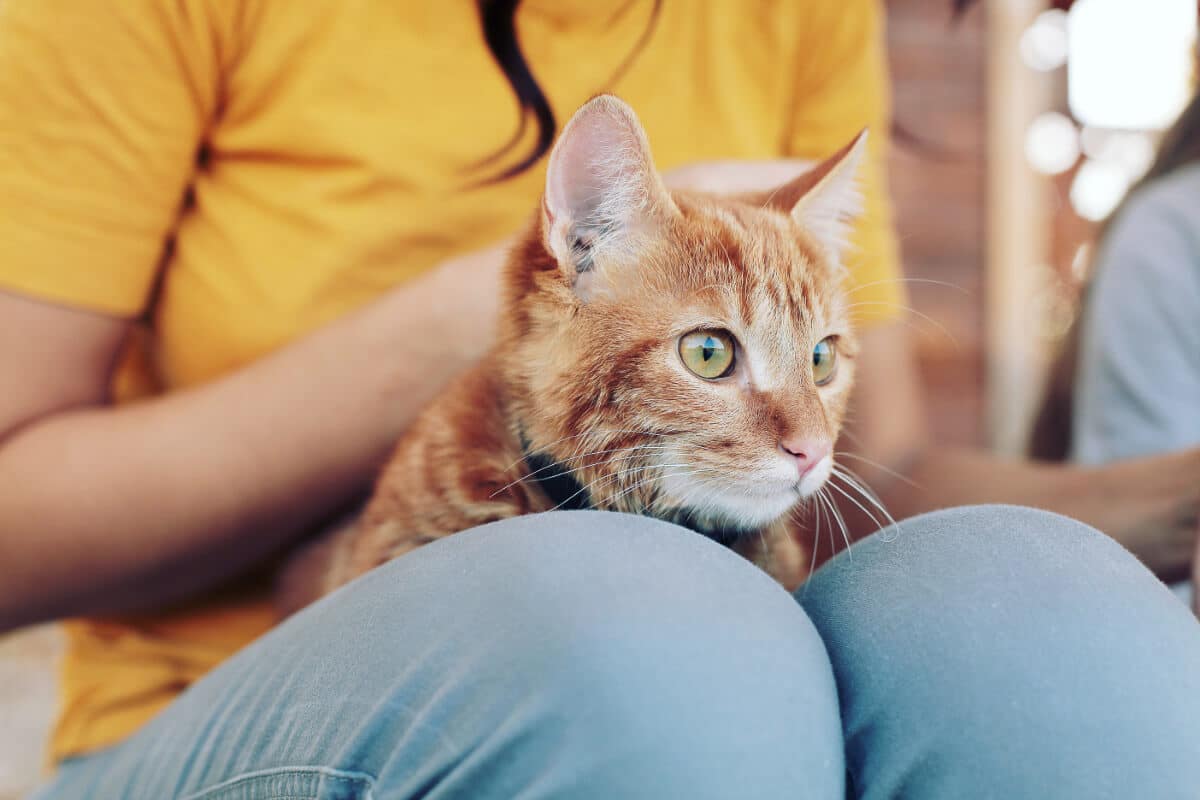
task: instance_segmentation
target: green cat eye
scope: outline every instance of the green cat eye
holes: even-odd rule
[[[734,365],[734,339],[728,332],[717,330],[699,330],[684,335],[679,342],[679,353],[684,365],[692,372],[703,379],[712,380],[725,377],[732,373]]]
[[[813,377],[819,387],[827,384],[834,378],[836,367],[836,345],[833,337],[827,337],[819,342],[813,350],[812,361]]]

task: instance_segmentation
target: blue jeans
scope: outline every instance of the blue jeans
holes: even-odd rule
[[[223,800],[322,798],[817,798],[874,798],[1194,798],[1200,795],[1200,627],[1167,589],[1113,541],[1080,523],[1028,509],[987,505],[935,513],[904,522],[894,536],[870,538],[823,567],[794,599],[746,561],[700,536],[659,521],[599,512],[565,512],[518,518],[449,537],[386,565],[286,622],[206,677],[130,740],[103,753],[67,762],[40,797]]]

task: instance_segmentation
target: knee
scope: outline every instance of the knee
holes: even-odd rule
[[[924,602],[942,618],[981,615],[1009,616],[1017,609],[1038,613],[1041,617],[1061,611],[1084,616],[1097,615],[1116,596],[1136,595],[1140,604],[1164,605],[1174,612],[1178,603],[1138,560],[1108,536],[1072,518],[1036,509],[1009,505],[978,505],[943,510],[908,519],[862,542],[817,573],[803,604],[811,610],[823,601],[822,586],[863,593],[860,602],[918,610]]]
[[[749,563],[697,535],[660,522],[613,514],[571,512],[523,518],[467,532],[445,546],[460,563],[453,603],[428,622],[439,632],[421,655],[423,662],[453,676],[454,689],[437,693],[427,714],[454,729],[482,732],[471,747],[474,761],[487,764],[491,750],[514,770],[512,741],[527,742],[520,752],[543,780],[560,781],[565,793],[579,796],[580,787],[603,787],[595,796],[768,797],[822,784],[835,797],[844,777],[836,692],[827,656],[808,618],[789,595]],[[414,553],[406,570],[428,573]],[[424,559],[432,564],[441,558],[434,544]]]
[[[1180,776],[1180,758],[1196,764],[1200,702],[1200,630],[1182,605],[1136,560],[1108,537],[1081,523],[1046,512],[1008,506],[980,506],[938,512],[902,522],[901,529],[865,541],[815,574],[801,600],[826,642],[842,693],[849,762],[878,786],[896,786],[925,774],[962,772],[962,764],[1013,780],[1010,797],[1041,787],[1067,798],[1103,786],[1158,786],[1162,776]]]

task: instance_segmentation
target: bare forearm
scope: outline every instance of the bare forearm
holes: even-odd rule
[[[101,407],[57,414],[16,431],[0,447],[0,628],[71,613],[152,606],[181,597],[247,567],[323,517],[369,480],[402,429],[441,386],[475,357],[475,344],[455,335],[445,304],[445,287],[416,285],[411,291],[392,296],[220,381],[124,408]]]
[[[1096,467],[1003,460],[982,452],[935,445],[924,423],[927,405],[922,396],[907,328],[898,322],[868,328],[861,335],[853,425],[839,444],[838,462],[861,475],[895,517],[902,518],[926,511],[965,504],[1002,503],[1025,505],[1062,513],[1088,523],[1116,539],[1163,577],[1177,576],[1189,563],[1200,491],[1200,449]],[[839,494],[839,507],[846,511],[855,536],[867,535],[876,529],[883,516],[860,497],[854,498],[875,512],[876,522]]]
[[[1126,546],[1160,574],[1173,576],[1186,568],[1190,542],[1187,536],[1171,537],[1167,531],[1177,528],[1182,517],[1194,512],[1194,504],[1200,497],[1200,451],[1189,451],[1151,459],[1141,459],[1094,467],[1002,460],[979,451],[930,447],[900,466],[901,477],[874,472],[871,477],[889,511],[898,518],[940,508],[979,503],[1002,503],[1032,506],[1070,516],[1098,528]]]

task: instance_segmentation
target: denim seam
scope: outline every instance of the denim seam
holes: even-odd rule
[[[199,800],[215,792],[232,788],[242,783],[263,778],[299,773],[319,774],[323,780],[364,783],[366,787],[366,794],[363,800],[373,800],[376,778],[368,773],[342,770],[321,766],[305,766],[297,765],[259,770],[238,775],[179,798],[179,800]]]

